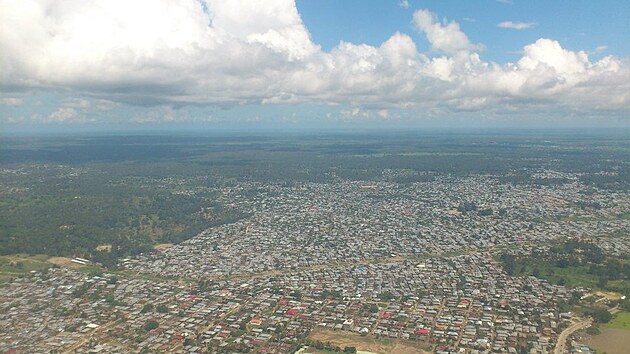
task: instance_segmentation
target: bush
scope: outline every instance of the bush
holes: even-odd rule
[[[145,331],[150,331],[159,327],[159,325],[157,321],[153,320],[150,320],[145,323],[144,328]]]
[[[142,309],[141,312],[141,313],[145,313],[149,312],[153,310],[153,305],[151,304],[145,304]]]
[[[584,313],[592,317],[596,322],[601,323],[605,323],[609,322],[612,318],[612,316],[606,309],[602,308],[591,308],[587,310]]]
[[[586,333],[590,335],[597,335],[601,333],[601,332],[597,327],[593,326],[590,327],[586,329]]]

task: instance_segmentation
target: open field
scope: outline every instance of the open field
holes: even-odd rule
[[[111,252],[112,248],[112,245],[110,244],[100,244],[102,245],[98,245],[95,249],[98,251]]]
[[[630,312],[620,312],[608,323],[603,325],[604,328],[612,328],[628,330],[629,331],[627,335],[630,336]]]
[[[171,248],[175,245],[172,243],[162,243],[160,244],[155,245],[152,247],[156,250],[164,250],[170,248]]]
[[[314,340],[318,340],[324,343],[328,342],[343,349],[345,347],[356,347],[358,351],[363,351],[375,353],[409,354],[414,353],[424,353],[429,352],[430,346],[424,343],[399,339],[379,338],[372,336],[362,336],[357,334],[339,331],[335,331],[323,329],[315,329],[308,338]],[[319,353],[317,350],[309,352],[307,353]]]
[[[48,256],[44,255],[35,255],[17,254],[15,255],[0,256],[0,281],[4,280],[12,276],[18,276],[33,271],[38,271],[46,269],[52,266],[52,264],[48,262]]]
[[[68,268],[77,269],[85,267],[84,265],[79,264],[72,262],[72,259],[67,257],[52,257],[47,261],[58,266]]]
[[[585,341],[587,345],[601,353],[616,354],[623,354],[628,353],[628,349],[630,346],[630,330],[617,328],[604,328],[599,335],[590,337]]]

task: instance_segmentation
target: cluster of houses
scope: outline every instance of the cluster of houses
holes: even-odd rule
[[[192,282],[114,276],[110,274],[94,276],[70,269],[51,269],[47,272],[32,274],[29,278],[16,280],[1,290],[4,299],[11,298],[12,303],[3,303],[0,326],[4,329],[0,335],[0,351],[15,348],[31,352],[69,349],[79,352],[100,352],[182,351],[189,352],[233,351],[286,352],[297,349],[314,328],[394,339],[402,339],[435,346],[444,351],[464,350],[486,352],[501,352],[526,348],[535,353],[549,352],[553,348],[561,323],[571,317],[559,312],[559,302],[567,300],[572,294],[567,289],[532,277],[511,277],[487,254],[429,258],[421,261],[406,261],[304,270],[283,274]]]
[[[502,183],[492,177],[443,178],[430,182],[409,184],[344,182],[328,184],[307,184],[299,188],[255,183],[244,183],[217,191],[220,195],[218,202],[252,215],[244,220],[210,229],[185,242],[156,254],[149,254],[126,261],[125,267],[133,271],[176,277],[217,277],[285,270],[293,270],[334,263],[348,263],[393,257],[411,257],[486,250],[498,247],[539,243],[570,237],[594,237],[629,231],[627,219],[615,217],[630,207],[628,195],[611,195],[603,191],[598,192],[577,182],[537,188]],[[612,252],[625,246],[614,243],[628,240],[605,241]],[[475,210],[461,212],[456,208],[465,203],[474,204]],[[597,205],[599,208],[588,208],[583,205]]]
[[[252,215],[233,224],[214,227],[176,246],[120,261],[120,271],[95,275],[78,270],[54,268],[9,281],[0,287],[0,351],[104,353],[179,352],[240,352],[289,353],[298,350],[313,331],[328,331],[417,343],[418,348],[434,348],[436,352],[495,353],[552,353],[558,335],[571,319],[571,314],[560,312],[560,304],[574,296],[573,291],[534,277],[510,277],[493,258],[499,249],[528,251],[549,241],[570,237],[585,237],[596,240],[608,253],[629,252],[628,242],[600,236],[628,231],[627,219],[613,217],[629,209],[628,195],[610,195],[574,182],[537,188],[501,183],[494,177],[439,178],[431,182],[407,184],[346,182],[302,185],[298,187],[245,182],[218,190],[221,203]]]

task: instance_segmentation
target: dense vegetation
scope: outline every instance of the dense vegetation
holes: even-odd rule
[[[517,256],[507,253],[502,254],[500,258],[507,273],[518,276],[529,275],[546,279],[553,283],[573,287],[581,287],[619,292],[630,297],[630,260],[605,256],[601,249],[594,244],[576,240],[569,240],[548,249],[540,251],[536,250],[527,256]]]
[[[400,183],[430,181],[441,175],[495,174],[505,182],[538,185],[567,183],[567,179],[541,179],[533,176],[542,169],[578,172],[582,181],[602,188],[628,189],[630,181],[628,165],[630,149],[624,132],[581,134],[531,132],[527,133],[501,132],[494,134],[420,133],[325,135],[293,135],[239,136],[227,134],[202,137],[181,135],[157,136],[3,137],[0,152],[0,254],[18,253],[89,256],[108,265],[121,256],[146,251],[156,243],[178,243],[213,225],[230,222],[246,216],[216,201],[216,188],[232,185],[235,179],[290,184],[339,180],[388,180]],[[462,211],[489,215],[500,210],[477,210],[475,204],[461,205]],[[388,174],[393,169],[404,173]]]

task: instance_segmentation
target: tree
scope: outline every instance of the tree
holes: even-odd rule
[[[515,264],[516,258],[513,254],[504,253],[500,257],[502,261],[504,269],[509,275],[513,275],[514,271]]]
[[[606,309],[597,307],[598,308],[592,308],[585,312],[594,318],[593,319],[597,322],[602,323],[606,323],[608,322],[612,319],[612,315]]]
[[[150,331],[159,327],[159,323],[157,321],[153,320],[149,320],[145,323],[144,328],[145,331]]]
[[[149,312],[153,310],[153,304],[148,303],[144,305],[141,311],[141,313],[145,313]]]
[[[532,274],[533,276],[538,278],[539,276],[540,278],[540,269],[536,267],[536,268],[533,269]]]
[[[603,289],[604,288],[605,288],[608,282],[608,278],[607,275],[603,274],[599,276],[598,282],[598,286]]]
[[[477,213],[481,216],[488,216],[493,215],[493,210],[492,208],[489,208],[481,210]]]

